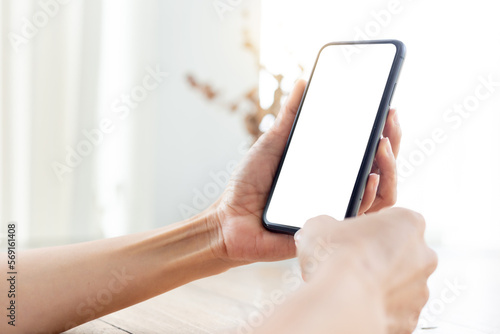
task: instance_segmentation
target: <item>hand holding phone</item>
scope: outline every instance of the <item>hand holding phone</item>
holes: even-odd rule
[[[265,132],[251,148],[247,154],[232,174],[227,187],[221,197],[204,214],[209,216],[209,227],[213,226],[216,232],[213,236],[214,254],[223,259],[223,263],[233,266],[260,261],[276,261],[290,258],[296,256],[296,248],[294,242],[294,238],[290,235],[265,231],[262,222],[262,217],[276,173],[306,87],[306,81],[298,80],[283,106],[276,121],[272,128]],[[391,113],[387,119],[383,132],[383,136],[390,140],[394,156],[384,155],[386,140],[381,140],[376,155],[378,167],[374,172],[380,175],[380,183],[376,184],[376,175],[370,175],[366,190],[364,193],[361,212],[369,211],[376,211],[393,204],[388,199],[395,197],[396,189],[396,176],[395,161],[401,137],[401,129],[395,119],[395,113]],[[341,145],[349,145],[346,141]]]
[[[393,40],[329,43],[321,49],[304,94],[275,178],[263,215],[264,226],[270,230],[292,234],[302,226],[307,219],[323,214],[331,216],[339,220],[357,215],[368,177],[387,116],[390,103],[404,58],[405,48],[401,42]],[[346,57],[346,48],[357,48],[358,52]]]

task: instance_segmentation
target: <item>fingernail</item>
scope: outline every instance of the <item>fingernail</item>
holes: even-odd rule
[[[386,149],[387,154],[390,156],[393,154],[392,149],[392,148],[389,138],[385,137],[387,138],[385,138],[387,142]]]
[[[297,244],[299,241],[301,237],[301,231],[303,230],[298,230],[294,235],[295,243]]]
[[[373,175],[376,175],[377,182],[374,183],[372,187],[373,187],[373,190],[377,190],[379,183],[380,179],[380,175],[378,174],[373,173],[375,174]]]
[[[395,125],[399,125],[399,121],[398,117],[397,112],[398,111],[394,110],[393,119],[393,121]]]

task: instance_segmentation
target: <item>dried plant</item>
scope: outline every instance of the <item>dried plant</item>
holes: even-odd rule
[[[244,41],[243,46],[247,51],[251,53],[255,61],[256,69],[260,74],[263,71],[271,75],[277,82],[277,87],[274,92],[273,103],[267,108],[262,108],[260,101],[257,85],[232,101],[223,101],[221,95],[211,84],[199,82],[193,74],[186,74],[187,83],[195,90],[202,94],[207,100],[219,105],[231,112],[241,112],[245,114],[244,119],[245,125],[248,132],[256,140],[262,133],[259,126],[266,115],[270,114],[276,117],[281,107],[282,98],[285,94],[282,87],[283,75],[271,73],[264,64],[260,63],[259,50],[252,40],[248,29],[243,29],[243,33]],[[300,73],[303,74],[304,68],[299,64]],[[243,13],[244,17],[247,15]]]

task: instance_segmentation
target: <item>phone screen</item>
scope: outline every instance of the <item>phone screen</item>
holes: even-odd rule
[[[396,45],[389,43],[383,44],[370,44],[355,46],[358,53],[346,54],[346,45],[327,45],[321,51],[307,89],[279,174],[267,208],[266,218],[269,223],[300,227],[309,219],[319,215],[328,215],[340,220],[344,219],[358,174],[389,76],[392,65],[397,53]]]

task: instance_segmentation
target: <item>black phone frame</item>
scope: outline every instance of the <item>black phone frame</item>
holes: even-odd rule
[[[359,208],[364,192],[367,180],[372,167],[373,162],[388,113],[390,105],[404,60],[406,53],[406,47],[401,41],[392,39],[374,40],[334,42],[325,44],[319,51],[308,82],[306,86],[290,133],[271,187],[262,217],[262,221],[265,228],[273,232],[283,233],[292,235],[301,228],[280,224],[270,222],[267,218],[267,212],[290,144],[308,89],[321,53],[326,47],[334,45],[382,44],[393,44],[396,48],[396,52],[377,113],[367,146],[356,180],[345,215],[345,218],[353,217],[357,216]]]

